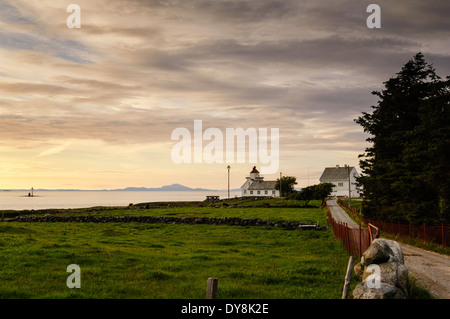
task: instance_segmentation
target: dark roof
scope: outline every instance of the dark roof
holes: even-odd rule
[[[254,180],[252,184],[248,187],[248,190],[275,190],[275,187],[276,181],[266,181]]]
[[[255,165],[250,173],[259,173],[259,172],[256,168],[256,167]]]
[[[354,168],[355,167],[350,167],[349,170],[345,167],[326,167],[319,180],[321,181],[326,180],[343,180],[348,179],[349,171],[351,172]]]

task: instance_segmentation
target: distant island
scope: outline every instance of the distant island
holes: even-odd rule
[[[173,185],[168,185],[157,188],[136,187],[129,187],[121,189],[114,189],[110,191],[218,191],[216,190],[207,189],[199,188],[192,188],[179,184],[171,184]]]
[[[225,190],[216,190],[200,188],[192,188],[179,184],[172,184],[157,188],[137,187],[129,187],[118,189],[89,190],[77,189],[33,189],[36,191],[209,191],[213,192],[220,191],[227,191]],[[30,190],[22,189],[16,189],[12,190],[2,189],[1,191],[22,191],[27,192]],[[238,191],[241,189],[230,189],[230,191]]]

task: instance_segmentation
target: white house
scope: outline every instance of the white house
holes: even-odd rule
[[[352,198],[360,197],[360,191],[356,184],[356,178],[360,176],[354,167],[347,166],[341,167],[337,164],[336,167],[326,167],[319,180],[323,183],[329,182],[334,184],[335,186],[332,191],[331,196],[349,196],[349,178],[350,180],[350,194]]]
[[[258,169],[257,171],[256,167],[255,165],[250,173],[250,177],[246,177],[246,181],[241,187],[241,196],[246,197],[244,196],[271,197],[279,197],[280,195],[279,191],[275,189],[276,181],[264,181],[264,177],[260,177]]]

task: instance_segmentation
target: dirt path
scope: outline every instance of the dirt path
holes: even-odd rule
[[[410,272],[420,283],[424,287],[437,298],[442,299],[450,299],[450,256],[439,254],[399,242],[403,252],[406,266]],[[347,223],[350,228],[357,228],[358,226],[333,199],[326,202],[330,209],[331,214],[336,221]]]
[[[339,222],[347,223],[348,227],[353,228],[359,228],[358,224],[352,220],[344,210],[337,204],[336,200],[328,200],[327,203],[328,206],[331,214],[336,221]]]
[[[405,244],[399,242],[403,252],[405,261],[405,265],[413,276],[417,279],[422,286],[423,286],[437,298],[442,299],[450,299],[450,256],[439,254]]]

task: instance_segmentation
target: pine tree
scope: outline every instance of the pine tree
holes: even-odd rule
[[[371,92],[379,98],[378,104],[374,106],[372,114],[364,112],[356,121],[372,136],[367,139],[371,144],[360,157],[360,164],[363,175],[358,181],[364,186],[365,199],[363,203],[363,210],[366,216],[377,219],[391,221],[407,221],[415,223],[449,221],[449,162],[450,136],[449,99],[450,77],[445,82],[437,75],[433,66],[427,63],[422,54],[418,53],[412,60],[408,61],[398,74],[384,83],[385,87],[381,92]]]

